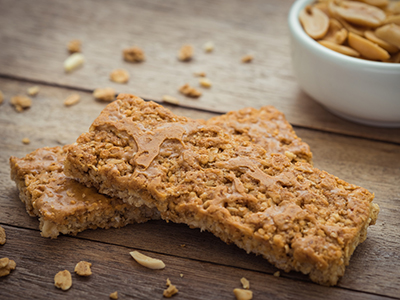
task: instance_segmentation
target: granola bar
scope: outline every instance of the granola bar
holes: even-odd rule
[[[144,204],[159,210],[163,219],[207,230],[227,242],[232,242],[247,251],[262,255],[277,267],[287,271],[294,270],[309,274],[311,280],[324,285],[335,285],[342,275],[357,245],[366,239],[367,227],[375,223],[380,208],[373,202],[373,195],[364,188],[351,184],[302,162],[293,163],[283,154],[269,154],[261,147],[226,133],[217,126],[208,126],[203,123],[178,116],[161,106],[127,94],[120,94],[117,101],[108,105],[90,127],[89,132],[82,134],[75,143],[69,147],[65,167],[66,174],[89,186],[93,186],[102,193],[121,198],[124,202],[139,206]]]
[[[28,215],[39,217],[41,234],[44,237],[56,238],[60,233],[74,235],[86,229],[121,227],[131,223],[137,223],[159,218],[159,214],[156,210],[145,207],[137,207],[124,203],[119,199],[99,194],[95,189],[85,187],[74,180],[65,176],[63,172],[63,165],[66,154],[65,147],[44,148],[38,149],[21,159],[14,157],[10,157],[11,178],[15,181],[20,193],[20,198],[25,205]]]

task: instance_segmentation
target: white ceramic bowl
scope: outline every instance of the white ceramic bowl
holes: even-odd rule
[[[291,8],[288,19],[291,38],[291,51],[293,68],[299,84],[306,93],[333,113],[347,119],[368,125],[388,127],[400,127],[400,64],[370,61],[351,57],[338,53],[322,46],[306,34],[299,21],[299,12],[308,4],[315,2],[311,0],[297,0]]]

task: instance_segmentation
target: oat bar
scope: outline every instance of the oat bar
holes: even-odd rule
[[[293,163],[283,154],[269,154],[260,146],[226,133],[217,126],[208,126],[184,117],[177,116],[163,107],[152,102],[146,102],[132,95],[121,94],[116,101],[108,105],[94,122],[87,133],[82,134],[75,143],[69,147],[65,167],[66,174],[79,180],[86,185],[93,186],[102,193],[121,198],[124,202],[139,206],[144,204],[159,210],[163,219],[185,224],[212,232],[226,242],[232,242],[247,251],[262,255],[277,267],[287,271],[294,270],[309,274],[311,280],[324,285],[335,285],[342,275],[356,246],[365,240],[368,226],[375,223],[380,208],[372,202],[374,196],[365,189],[339,179],[306,163],[301,162]]]
[[[74,235],[86,229],[121,227],[131,223],[138,223],[159,218],[159,214],[156,210],[145,207],[137,207],[124,203],[119,199],[99,194],[95,189],[85,187],[74,180],[65,176],[63,172],[63,165],[66,154],[65,148],[58,147],[50,148],[45,147],[37,150],[20,159],[15,157],[10,157],[11,178],[15,181],[20,193],[20,199],[25,203],[28,214],[39,217],[41,236],[55,238],[61,233]]]

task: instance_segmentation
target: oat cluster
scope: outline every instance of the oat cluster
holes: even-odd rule
[[[178,290],[175,285],[173,285],[169,279],[168,277],[166,283],[167,287],[163,292],[163,296],[167,298],[169,298],[178,293]]]
[[[15,269],[16,268],[16,264],[14,260],[10,260],[9,258],[5,257],[0,259],[0,277],[3,277],[9,275],[11,271]]]
[[[11,98],[11,103],[14,107],[17,112],[21,112],[31,107],[32,105],[32,99],[26,96],[22,95],[18,95]]]
[[[72,284],[72,278],[71,274],[68,270],[64,270],[57,273],[54,278],[54,285],[58,288],[63,290],[67,290],[71,288]]]
[[[194,98],[197,98],[201,96],[202,95],[201,91],[200,91],[186,83],[187,84],[185,84],[179,88],[179,92],[186,96]]]
[[[127,48],[123,50],[123,57],[125,61],[132,62],[142,62],[145,60],[145,56],[144,52],[141,48],[137,47],[134,46],[134,47]]]

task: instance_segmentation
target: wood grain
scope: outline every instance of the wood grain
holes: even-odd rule
[[[375,201],[382,207],[378,223],[370,228],[367,241],[358,247],[343,278],[335,289],[345,289],[398,298],[400,288],[395,282],[399,276],[400,260],[398,251],[400,236],[398,225],[400,185],[400,146],[393,144],[354,138],[300,128],[296,128],[297,134],[310,145],[314,155],[314,163],[316,167],[323,169],[343,179],[367,188],[375,193]],[[13,80],[0,79],[0,87],[4,92],[6,100],[0,107],[0,125],[2,129],[0,143],[0,223],[7,226],[12,230],[18,230],[31,236],[35,244],[41,245],[46,244],[49,249],[60,242],[40,238],[37,221],[27,215],[13,183],[9,178],[8,158],[12,155],[20,157],[40,147],[72,143],[80,133],[86,130],[106,104],[95,101],[90,93],[78,92],[83,100],[75,106],[67,107],[63,106],[63,100],[74,91],[67,89],[40,85],[40,93],[34,98],[32,108],[18,114],[8,102],[12,95],[24,93],[31,84]],[[75,238],[62,236],[61,240],[74,245],[82,240],[91,241],[94,256],[102,256],[103,247],[98,245],[107,245],[107,249],[120,248],[131,248],[158,253],[185,262],[189,260],[214,266],[239,269],[269,278],[277,270],[260,257],[249,255],[232,245],[226,245],[211,234],[190,229],[182,224],[169,224],[160,221],[130,226],[122,229],[86,231]],[[316,285],[309,282],[307,277],[295,272],[282,274],[282,280],[288,280],[277,285],[280,289],[289,290],[288,295],[296,295],[297,283],[310,284],[311,288],[302,287],[310,292]],[[210,118],[213,114],[170,106],[175,113],[195,118]],[[22,249],[31,251],[30,245],[20,240]],[[31,144],[23,146],[21,139],[29,136]],[[129,276],[124,272],[118,280],[125,282]],[[217,279],[210,277],[207,284],[212,285]],[[323,288],[323,293],[331,294],[331,289]],[[8,248],[2,247],[0,251],[1,257]],[[225,273],[218,273],[214,276],[226,277]],[[86,296],[86,292],[83,288],[79,292]],[[23,274],[22,278],[28,281],[27,274]],[[11,286],[7,293],[11,292],[15,286]],[[163,278],[158,292],[162,289]],[[309,297],[315,296],[306,294],[300,294]],[[42,251],[40,245],[36,251]],[[27,260],[32,254],[26,254]],[[149,295],[142,291],[140,295]],[[228,298],[231,294],[222,294]],[[38,258],[30,257],[36,262]],[[45,274],[51,277],[55,274]],[[62,256],[61,249],[58,255]]]
[[[5,226],[9,238],[7,244],[0,248],[2,257],[8,257],[16,261],[17,267],[9,276],[0,278],[1,287],[0,296],[9,299],[21,299],[29,295],[30,299],[42,298],[55,299],[107,299],[110,293],[118,291],[120,299],[161,299],[167,277],[179,289],[179,293],[173,299],[233,299],[233,288],[241,288],[240,278],[244,277],[249,280],[255,299],[320,299],[321,295],[326,299],[387,299],[386,297],[339,288],[328,288],[311,283],[274,276],[242,269],[152,252],[140,251],[144,254],[163,260],[166,265],[165,270],[151,270],[139,265],[130,257],[129,252],[137,248],[95,242],[69,237],[62,237],[56,240],[44,239],[32,234],[29,230],[21,229]],[[54,275],[58,272],[65,269],[71,271],[73,282],[71,289],[67,291],[62,291],[54,287]],[[92,275],[86,278],[80,277],[73,273],[74,265],[82,259],[92,263]],[[26,249],[30,250],[27,254]]]
[[[115,0],[110,6],[107,0],[83,0],[73,4],[60,0],[46,0],[28,1],[0,0],[0,38],[2,45],[0,56],[0,75],[89,90],[105,86],[113,86],[120,92],[131,92],[147,99],[158,100],[165,94],[179,97],[185,106],[223,112],[249,106],[258,107],[272,104],[285,113],[289,121],[298,126],[339,133],[347,135],[400,143],[400,129],[383,129],[354,124],[334,116],[302,92],[297,84],[291,67],[288,29],[286,24],[287,14],[293,1],[238,0],[202,1],[174,0],[169,1],[147,0]],[[61,65],[67,56],[66,43],[75,37],[83,40],[83,52],[86,58],[85,67],[70,74],[65,74]],[[205,71],[214,85],[210,90],[202,89],[204,95],[195,101],[178,94],[177,88],[187,82],[198,87],[198,79],[193,76],[194,71]],[[147,57],[146,63],[132,64],[123,61],[121,55],[122,48],[136,44],[145,50]],[[116,68],[125,68],[131,73],[131,80],[125,85],[109,82],[109,73]],[[195,59],[188,63],[179,62],[176,57],[178,49],[187,42],[195,47]],[[215,52],[208,54],[202,50],[202,45],[210,40],[215,43]],[[239,58],[248,53],[254,54],[255,60],[250,64],[242,64]]]

